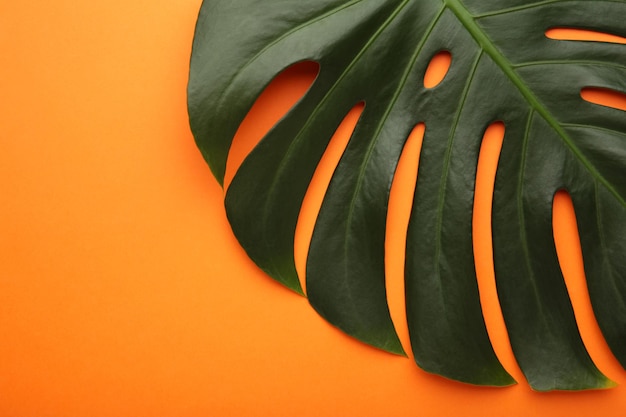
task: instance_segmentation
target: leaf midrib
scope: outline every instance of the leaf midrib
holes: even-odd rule
[[[445,6],[451,10],[478,44],[492,59],[495,63],[515,86],[530,105],[554,130],[562,140],[565,145],[574,155],[597,181],[601,183],[616,199],[622,206],[626,207],[626,202],[613,186],[601,174],[576,146],[565,130],[557,120],[539,100],[516,72],[511,62],[501,53],[483,30],[475,21],[475,17],[461,4],[460,0],[442,0]]]

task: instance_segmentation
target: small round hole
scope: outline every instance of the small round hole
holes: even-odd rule
[[[424,86],[427,88],[433,88],[440,84],[445,77],[449,70],[451,63],[452,55],[447,51],[440,51],[432,58],[426,70],[424,77]]]

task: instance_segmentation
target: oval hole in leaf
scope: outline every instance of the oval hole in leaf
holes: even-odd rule
[[[360,102],[349,111],[333,135],[322,157],[310,182],[301,207],[295,232],[294,245],[294,254],[296,269],[303,289],[306,295],[305,275],[306,267],[306,260],[316,220],[332,176],[347,146],[351,136],[365,107],[365,102]]]
[[[385,251],[385,269],[387,298],[391,317],[405,352],[411,356],[409,333],[406,316],[404,273],[407,229],[412,207],[422,143],[425,131],[425,123],[419,123],[414,127],[405,144],[399,159],[390,191],[386,228]]]
[[[228,156],[224,181],[224,187],[226,191],[237,170],[246,157],[258,143],[279,120],[301,99],[311,86],[318,75],[320,67],[318,63],[311,61],[303,61],[289,67],[276,76],[257,99],[240,125],[234,137]]]
[[[613,90],[604,88],[586,87],[581,90],[581,97],[585,100],[591,103],[626,111],[626,94]]]
[[[427,88],[433,88],[440,84],[445,77],[450,68],[452,57],[449,51],[440,51],[432,58],[426,70],[424,77],[424,86]]]
[[[590,41],[599,42],[605,42],[626,44],[626,38],[619,36],[603,32],[573,28],[551,28],[545,32],[546,37],[556,40]]]
[[[497,169],[505,133],[505,126],[503,122],[499,121],[491,124],[485,131],[480,148],[476,178],[472,225],[472,231],[475,265],[481,305],[489,337],[497,357],[516,380],[523,380],[523,375],[515,359],[509,340],[497,293],[494,268],[491,218],[493,195]]]
[[[622,368],[611,352],[602,334],[594,315],[586,283],[582,253],[574,206],[568,191],[560,190],[554,195],[553,206],[553,232],[557,254],[560,266],[570,298],[581,337],[585,346],[593,360],[602,372],[609,370],[608,375],[618,375],[623,372]]]

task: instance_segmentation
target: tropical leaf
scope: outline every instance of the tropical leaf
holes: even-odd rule
[[[578,223],[588,287],[596,318],[611,349],[622,365],[626,365],[626,119],[623,110],[591,104],[580,97],[585,86],[626,93],[626,46],[612,43],[550,40],[545,34],[549,28],[580,28],[626,37],[626,1],[428,0],[205,0],[199,16],[193,47],[188,94],[191,126],[198,146],[218,181],[223,183],[228,152],[238,126],[264,88],[286,68],[301,61],[317,61],[321,71],[303,98],[271,129],[240,166],[226,193],[225,204],[233,231],[251,258],[273,278],[302,294],[294,263],[294,235],[301,204],[320,159],[339,124],[355,104],[366,104],[331,181],[318,216],[307,261],[306,284],[310,304],[330,323],[366,343],[399,354],[404,353],[391,320],[385,292],[384,248],[389,191],[404,144],[417,124],[426,124],[407,239],[405,283],[408,327],[415,360],[422,369],[472,384],[507,385],[514,382],[495,356],[484,325],[476,280],[472,242],[472,215],[478,155],[485,130],[498,120],[506,127],[496,178],[492,212],[495,272],[499,299],[514,354],[529,384],[536,390],[602,388],[613,384],[594,365],[582,343],[557,257],[552,229],[552,206],[556,191],[567,190],[572,199]],[[442,50],[452,54],[451,67],[442,82],[433,88],[424,87],[424,74],[432,58]]]

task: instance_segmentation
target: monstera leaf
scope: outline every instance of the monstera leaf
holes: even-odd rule
[[[580,98],[585,86],[626,93],[626,46],[614,43],[561,41],[546,37],[549,28],[580,28],[626,37],[626,1],[428,0],[205,0],[196,27],[188,91],[190,122],[198,146],[218,181],[223,183],[228,152],[238,126],[264,88],[284,69],[301,61],[318,62],[319,74],[303,98],[274,126],[242,163],[227,191],[224,203],[233,231],[251,258],[268,274],[294,291],[302,293],[294,264],[294,234],[302,201],[318,164],[335,130],[349,111],[360,102],[365,107],[329,185],[315,227],[307,261],[306,284],[310,304],[330,323],[364,342],[400,355],[404,353],[393,326],[386,298],[384,268],[386,221],[390,188],[404,144],[416,125],[426,125],[407,240],[405,278],[407,318],[414,357],[420,368],[455,380],[484,385],[506,385],[515,383],[496,358],[488,337],[480,307],[472,244],[472,215],[478,155],[485,130],[499,120],[506,129],[496,176],[492,212],[494,259],[498,295],[514,354],[531,387],[537,390],[602,388],[612,384],[594,365],[582,343],[557,257],[552,228],[552,209],[555,192],[565,189],[571,196],[577,217],[589,293],[597,320],[611,349],[623,366],[626,360],[626,114],[618,109],[592,104]],[[434,89],[424,86],[424,75],[432,57],[445,50],[453,57],[446,77]]]

